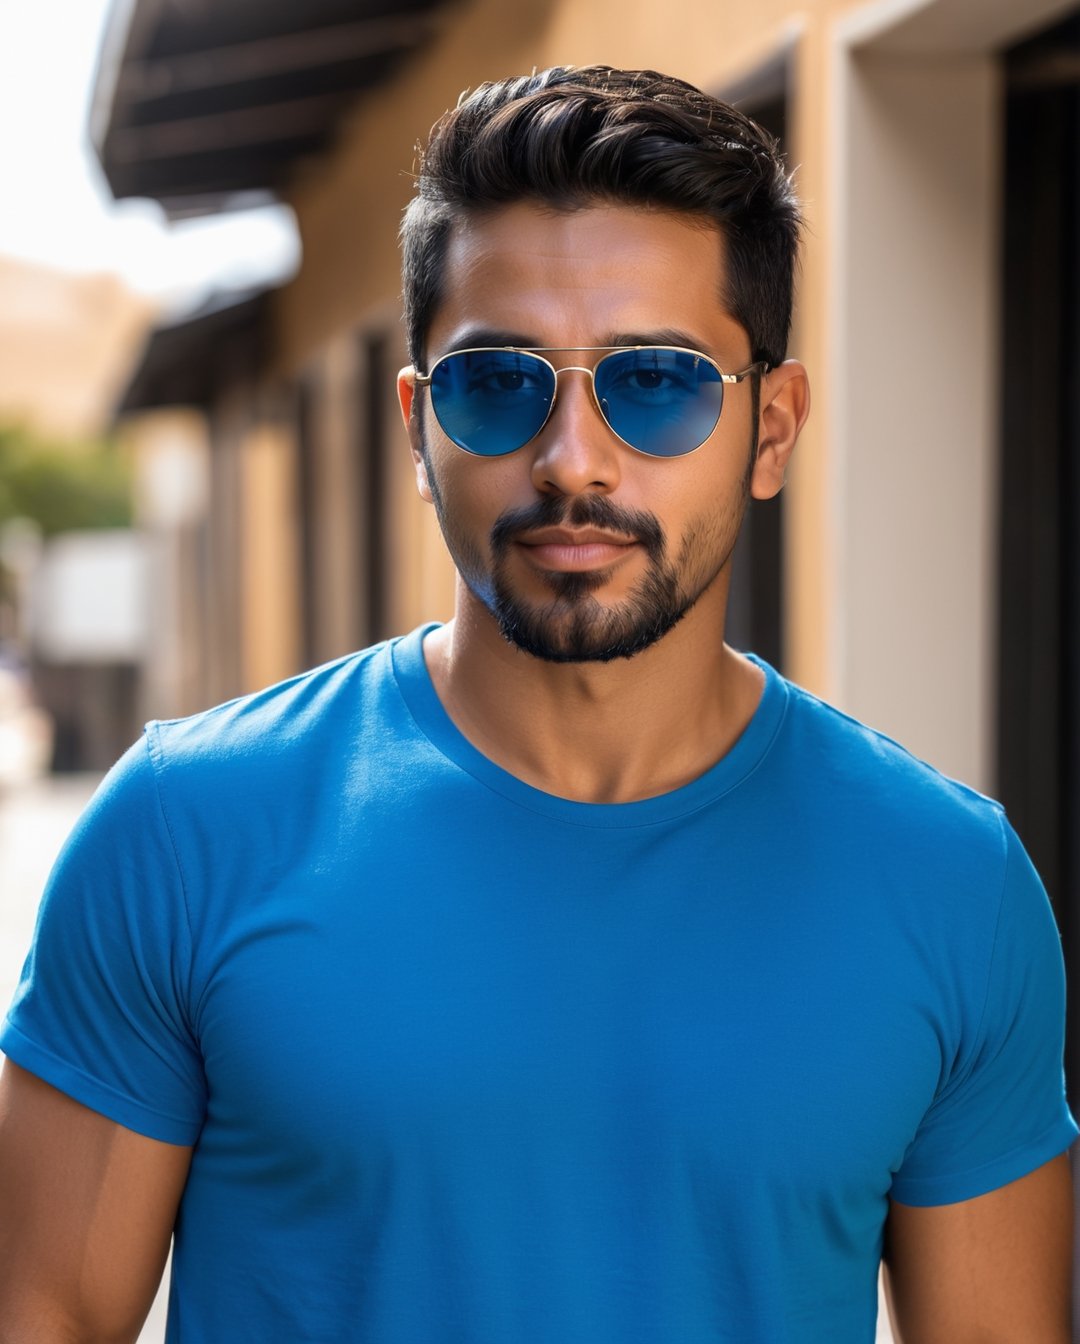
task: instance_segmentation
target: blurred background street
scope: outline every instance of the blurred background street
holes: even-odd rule
[[[6,1007],[16,987],[23,959],[30,942],[36,911],[48,872],[64,840],[97,784],[98,775],[79,774],[42,778],[0,793],[0,984],[0,999]]]

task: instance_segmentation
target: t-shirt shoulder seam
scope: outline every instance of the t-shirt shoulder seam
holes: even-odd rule
[[[190,1016],[188,1026],[191,1031],[197,1018],[197,1006],[191,1003],[191,979],[194,969],[194,922],[192,917],[188,882],[173,824],[164,796],[163,779],[168,763],[158,721],[152,721],[145,726],[144,734],[154,787],[155,797],[176,869],[189,941],[188,990],[187,998]]]
[[[373,645],[342,655],[251,692],[231,697],[190,714],[175,717],[151,720],[158,729],[181,728],[196,721],[220,714],[274,692],[283,692],[304,682],[352,664],[372,659],[394,640],[384,640]]]
[[[1003,810],[999,808],[996,813],[999,829],[999,838],[1002,849],[1001,876],[994,921],[994,929],[987,961],[985,983],[978,1022],[973,1038],[973,1049],[977,1048],[977,1044],[981,1038],[989,1006],[994,966],[997,955],[1009,875],[1012,853],[1006,829]]]
[[[993,930],[989,943],[989,950],[986,960],[984,983],[975,1027],[972,1033],[968,1049],[955,1058],[948,1077],[935,1098],[935,1104],[950,1093],[959,1080],[964,1077],[970,1061],[978,1054],[990,1006],[994,967],[998,953],[1011,859],[1011,854],[1003,810],[997,809],[998,835],[1002,850],[1001,865],[1001,875],[993,917]]]

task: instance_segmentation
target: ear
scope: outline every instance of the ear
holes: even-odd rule
[[[809,382],[804,366],[796,360],[788,360],[761,377],[757,455],[751,478],[751,495],[757,499],[769,499],[779,493],[785,482],[787,467],[799,434],[808,415],[810,406]]]
[[[399,371],[397,379],[397,393],[404,423],[409,436],[411,453],[413,458],[418,492],[425,501],[432,502],[432,495],[427,473],[427,467],[420,439],[419,417],[415,412],[415,397],[416,393],[415,370],[413,366],[406,366]]]

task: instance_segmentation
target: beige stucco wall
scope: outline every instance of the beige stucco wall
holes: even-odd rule
[[[299,620],[299,568],[298,521],[295,510],[295,438],[279,424],[260,424],[246,435],[241,448],[240,470],[242,474],[241,569],[242,598],[240,603],[242,648],[241,685],[244,691],[253,691],[293,675],[301,660]]]

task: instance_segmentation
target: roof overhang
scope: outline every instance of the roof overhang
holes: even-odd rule
[[[205,213],[281,193],[298,161],[325,150],[356,97],[391,75],[402,60],[443,26],[445,0],[246,0],[114,0],[96,74],[90,118],[91,138],[114,197],[148,197],[158,200],[172,216]]]
[[[254,373],[263,355],[267,329],[266,314],[273,289],[216,294],[195,311],[180,320],[155,328],[148,338],[140,360],[113,415],[118,418],[131,413],[167,406],[211,407],[225,379],[245,370]]]

